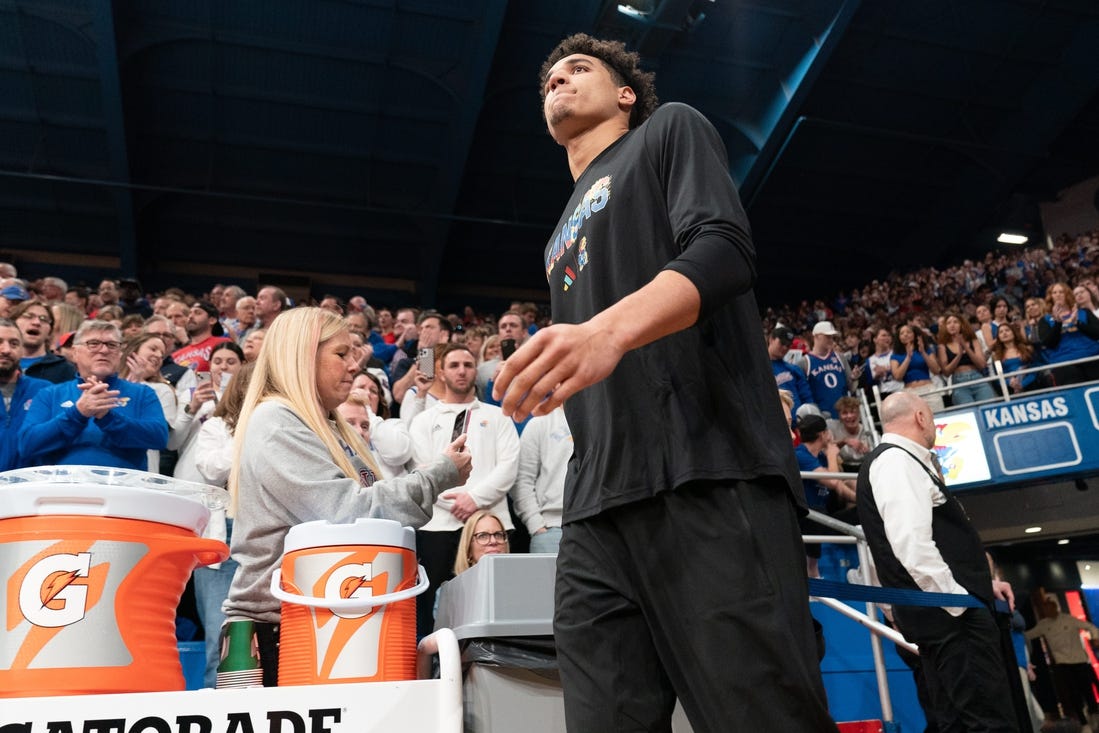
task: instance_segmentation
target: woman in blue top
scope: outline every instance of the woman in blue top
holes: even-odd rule
[[[990,383],[984,382],[970,386],[961,386],[965,383],[984,378],[986,363],[985,354],[970,324],[956,313],[947,314],[938,336],[938,359],[944,374],[953,376],[952,403],[956,405],[995,399],[995,393]],[[1003,328],[1005,324],[1001,324],[998,328]]]
[[[926,399],[934,411],[942,410],[944,406],[941,393],[926,394],[935,388],[930,375],[940,373],[940,366],[930,336],[908,324],[900,326],[894,341],[896,345],[891,361],[894,378],[904,383],[904,389],[918,393]]]
[[[1008,387],[1014,393],[1036,389],[1042,386],[1044,380],[1040,380],[1038,373],[1010,376],[1014,372],[1034,366],[1033,359],[1034,352],[1031,346],[1022,336],[1018,325],[1014,323],[1002,324],[992,348],[992,357],[1001,363],[1003,371],[1008,380]]]
[[[1054,283],[1047,291],[1047,301],[1050,311],[1038,322],[1038,334],[1045,351],[1046,361],[1052,365],[1099,355],[1099,320],[1090,310],[1078,306],[1068,285],[1064,283]],[[1060,367],[1053,370],[1053,377],[1057,385],[1067,385],[1099,379],[1099,361]]]
[[[1025,320],[1022,322],[1020,332],[1024,339],[1031,347],[1033,354],[1033,359],[1036,364],[1042,364],[1046,362],[1039,332],[1039,325],[1048,310],[1045,300],[1039,297],[1032,297],[1025,300]]]

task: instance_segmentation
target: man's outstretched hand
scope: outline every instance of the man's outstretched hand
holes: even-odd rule
[[[539,330],[505,362],[494,384],[493,397],[501,402],[503,413],[521,422],[529,415],[546,415],[575,393],[606,378],[614,369],[625,353],[606,332],[590,322],[579,324],[557,324]]]

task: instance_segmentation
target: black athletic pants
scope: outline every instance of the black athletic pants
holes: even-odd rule
[[[789,490],[779,481],[687,486],[564,525],[556,585],[555,637],[564,692],[567,729],[572,733],[612,733],[624,731],[670,731],[670,717],[678,695],[695,733],[742,731],[781,731],[785,733],[824,733],[837,730],[828,713],[809,610],[803,548]]]

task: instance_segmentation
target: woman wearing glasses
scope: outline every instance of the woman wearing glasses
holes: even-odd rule
[[[360,517],[392,519],[416,528],[429,520],[434,502],[445,489],[463,484],[469,477],[471,462],[464,435],[449,444],[442,454],[402,478],[383,479],[361,436],[336,410],[348,398],[361,355],[354,350],[346,322],[335,313],[317,308],[296,308],[283,313],[270,325],[248,387],[234,433],[234,458],[228,484],[235,511],[231,556],[241,565],[234,576],[224,608],[228,621],[254,621],[266,686],[277,684],[279,602],[270,592],[271,576],[281,560],[284,539],[291,525],[320,519],[346,524]]]
[[[490,554],[506,554],[510,552],[508,534],[501,522],[490,510],[482,509],[474,512],[465,522],[460,538],[453,570],[455,576],[470,569],[483,557]],[[435,594],[433,610],[433,616],[437,616],[440,602],[450,581],[441,583]],[[431,653],[438,652],[432,645],[421,650]]]
[[[490,510],[477,510],[465,523],[460,539],[454,567],[455,575],[462,573],[474,565],[484,556],[490,554],[505,554],[509,552],[509,542],[507,532],[498,518]]]

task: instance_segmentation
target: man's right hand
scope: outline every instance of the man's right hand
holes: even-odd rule
[[[524,420],[528,415],[547,415],[573,394],[606,378],[615,368],[626,352],[596,323],[588,321],[580,324],[557,324],[541,329],[529,339],[508,359],[504,361],[494,381],[493,396],[500,401],[504,414],[518,421]]]
[[[458,471],[460,481],[457,485],[464,485],[469,478],[472,468],[472,458],[469,451],[465,450],[466,434],[462,434],[447,446],[443,454],[454,463]]]
[[[435,379],[426,375],[420,370],[418,364],[414,362],[410,370],[413,376],[418,392],[417,397],[426,397],[427,392],[433,383]]]
[[[995,597],[1008,603],[1010,609],[1014,611],[1015,607],[1013,590],[1011,585],[1007,581],[995,580],[992,581],[993,592]]]
[[[98,419],[105,415],[118,404],[119,391],[109,389],[107,383],[101,382],[95,377],[90,377],[78,386],[82,394],[75,404],[76,409],[83,417]]]
[[[395,343],[398,347],[402,347],[407,342],[417,339],[418,335],[418,327],[414,324],[408,324],[397,336]]]

